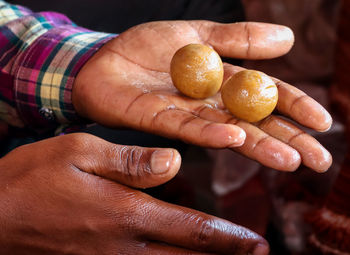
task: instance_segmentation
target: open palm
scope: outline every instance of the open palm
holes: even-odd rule
[[[289,122],[277,116],[271,116],[258,123],[252,124],[236,119],[223,108],[220,94],[205,100],[195,100],[182,95],[173,86],[169,73],[171,57],[181,47],[190,43],[200,43],[212,46],[221,56],[237,58],[260,59],[277,57],[288,52],[293,44],[293,34],[287,27],[258,23],[248,23],[222,24],[206,21],[166,21],[141,24],[128,30],[106,44],[84,65],[75,82],[73,92],[73,103],[79,114],[103,125],[114,127],[124,126],[150,132],[206,147],[219,148],[231,148],[249,157],[275,169],[293,171],[302,163],[317,171],[325,171],[331,164],[331,155],[313,138]],[[275,80],[279,90],[279,101],[276,109],[282,114],[293,119],[303,125],[319,131],[327,130],[333,121],[326,110],[303,92],[281,81]],[[225,79],[243,68],[224,63]]]

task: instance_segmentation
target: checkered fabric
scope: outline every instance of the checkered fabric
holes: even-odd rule
[[[30,127],[38,130],[52,128],[60,124],[75,122],[79,119],[74,110],[71,99],[72,87],[76,76],[83,65],[97,50],[116,35],[96,32],[79,27],[62,14],[51,12],[34,13],[24,7],[12,5],[0,0],[0,118],[11,125],[19,127]]]

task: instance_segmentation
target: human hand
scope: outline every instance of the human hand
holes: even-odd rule
[[[266,255],[268,251],[268,245],[264,239],[251,231],[221,219],[193,210],[159,201],[131,187],[148,187],[161,184],[170,179],[176,174],[180,166],[180,156],[176,150],[134,147],[115,145],[88,134],[70,134],[19,147],[0,159],[0,187],[0,246],[1,254],[127,254],[133,255],[142,254],[207,254],[211,252],[218,254],[243,254]]]
[[[222,24],[206,21],[165,21],[141,24],[126,31],[100,49],[84,66],[78,75],[73,88],[73,104],[80,115],[107,126],[114,127],[125,126],[178,139],[205,147],[220,148],[231,148],[267,166],[280,170],[293,171],[302,163],[318,172],[322,172],[328,169],[332,162],[332,158],[329,152],[313,138],[288,121],[284,120],[277,116],[272,116],[254,125],[234,118],[224,110],[220,94],[205,100],[194,100],[179,94],[173,85],[169,73],[171,59],[176,50],[189,43],[199,43],[212,46],[222,56],[235,58],[262,59],[278,57],[288,52],[293,45],[294,39],[292,31],[284,26],[258,23],[248,23]],[[301,91],[290,85],[276,79],[279,93],[277,111],[307,127],[320,131],[325,131],[331,127],[332,119],[328,112],[319,104]],[[226,80],[231,74],[243,69],[226,63],[224,67]]]

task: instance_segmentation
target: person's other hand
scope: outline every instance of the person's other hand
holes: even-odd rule
[[[0,230],[0,246],[1,254],[100,254],[128,254],[132,255],[157,254],[242,254],[267,255],[269,249],[265,240],[253,232],[224,220],[193,210],[160,201],[130,187],[148,187],[161,184],[172,178],[179,170],[181,158],[177,151],[173,149],[131,147],[112,144],[94,136],[86,134],[74,134],[58,137],[19,147],[0,159]]]
[[[332,161],[331,155],[320,143],[291,123],[277,116],[272,116],[256,124],[251,124],[235,119],[224,110],[220,94],[206,100],[194,100],[179,94],[173,85],[169,74],[171,57],[179,48],[190,43],[199,43],[211,46],[222,56],[235,58],[262,59],[278,57],[288,52],[294,43],[293,33],[289,28],[277,25],[257,23],[248,23],[222,24],[206,21],[165,21],[141,24],[128,30],[101,48],[84,66],[78,75],[73,88],[73,104],[80,115],[104,125],[112,127],[125,126],[174,138],[202,146],[216,148],[231,148],[267,166],[281,170],[294,171],[301,163],[315,170],[321,172],[328,169]],[[278,112],[307,127],[320,131],[325,131],[331,127],[332,119],[328,112],[319,104],[301,91],[290,85],[275,79],[279,90]],[[232,74],[243,69],[225,63],[225,80]]]

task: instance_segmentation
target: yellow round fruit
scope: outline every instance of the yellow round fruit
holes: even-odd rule
[[[184,94],[192,98],[201,99],[213,96],[220,90],[223,79],[223,65],[220,56],[211,48],[207,46],[199,44],[189,44],[179,49],[174,55],[171,62],[170,72],[173,83],[178,90]]]
[[[245,70],[235,74],[227,80],[223,86],[221,93],[222,99],[225,106],[235,117],[251,122],[257,122],[270,115],[276,106],[278,99],[278,91],[277,87],[270,77],[261,72],[252,70]]]

